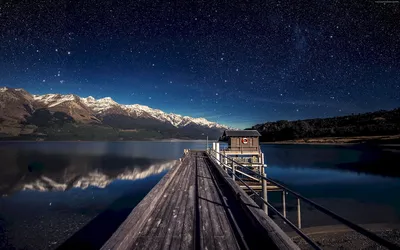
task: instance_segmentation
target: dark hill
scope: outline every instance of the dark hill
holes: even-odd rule
[[[343,137],[372,136],[395,135],[400,134],[400,108],[388,111],[382,110],[380,111],[361,114],[319,119],[312,119],[292,121],[288,121],[284,120],[255,125],[250,129],[256,129],[262,134],[261,141],[266,142],[270,142],[292,140],[312,138],[333,137]]]

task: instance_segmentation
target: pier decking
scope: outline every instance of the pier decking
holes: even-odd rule
[[[253,249],[257,248],[280,249],[299,249],[292,241],[221,168],[217,166],[204,151],[187,151],[179,163],[173,167],[137,206],[114,234],[101,249]]]

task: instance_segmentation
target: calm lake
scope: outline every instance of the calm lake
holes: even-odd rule
[[[54,249],[58,247],[65,248],[97,248],[102,245],[135,206],[165,174],[182,155],[185,148],[194,149],[205,149],[205,141],[178,141],[176,142],[0,142],[0,249]],[[268,176],[277,180],[309,198],[358,223],[400,223],[400,147],[384,147],[316,145],[263,145]],[[303,219],[305,227],[318,225],[322,222],[314,219],[318,216]],[[280,200],[272,195],[271,199]]]

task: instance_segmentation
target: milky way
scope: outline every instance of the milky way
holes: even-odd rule
[[[0,86],[20,87],[37,94],[52,93],[73,93],[83,96],[91,95],[97,98],[109,96],[121,103],[128,104],[139,103],[170,112],[193,116],[201,116],[217,122],[239,127],[246,127],[260,122],[284,119],[292,120],[305,118],[333,116],[400,107],[400,3],[385,4],[367,0],[357,1],[293,1],[112,1],[96,0],[82,1],[44,0],[0,1]]]

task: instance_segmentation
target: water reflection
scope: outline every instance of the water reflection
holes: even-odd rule
[[[399,150],[393,150],[388,147],[359,145],[355,146],[321,145],[262,145],[262,149],[265,155],[266,163],[271,167],[277,167],[285,169],[302,168],[298,172],[307,171],[316,175],[330,177],[326,175],[336,175],[345,178],[348,176],[355,179],[358,175],[362,178],[366,175],[379,175],[387,177],[400,177],[400,168],[397,167],[397,163],[400,162],[400,155]],[[297,170],[285,171],[289,173]],[[309,171],[312,169],[316,171]]]
[[[116,179],[123,180],[133,180],[142,179],[152,175],[161,173],[170,169],[176,162],[156,159],[142,158],[133,158],[124,156],[108,154],[100,155],[72,154],[49,153],[36,150],[27,151],[3,150],[2,155],[2,162],[0,168],[0,192],[2,195],[9,194],[22,190],[53,191],[64,191],[73,188],[85,189],[91,186],[100,188],[104,188]]]
[[[268,165],[266,170],[268,176],[279,181],[292,189],[356,223],[362,224],[375,223],[400,223],[400,199],[393,195],[400,191],[400,170],[397,166],[400,159],[399,150],[389,150],[385,147],[368,146],[364,145],[350,146],[326,145],[261,145]],[[338,223],[335,221],[326,221],[327,218],[311,209],[302,209],[304,227]],[[272,194],[268,196],[272,203],[281,204],[281,196]],[[291,206],[295,211],[296,203],[295,199]]]

